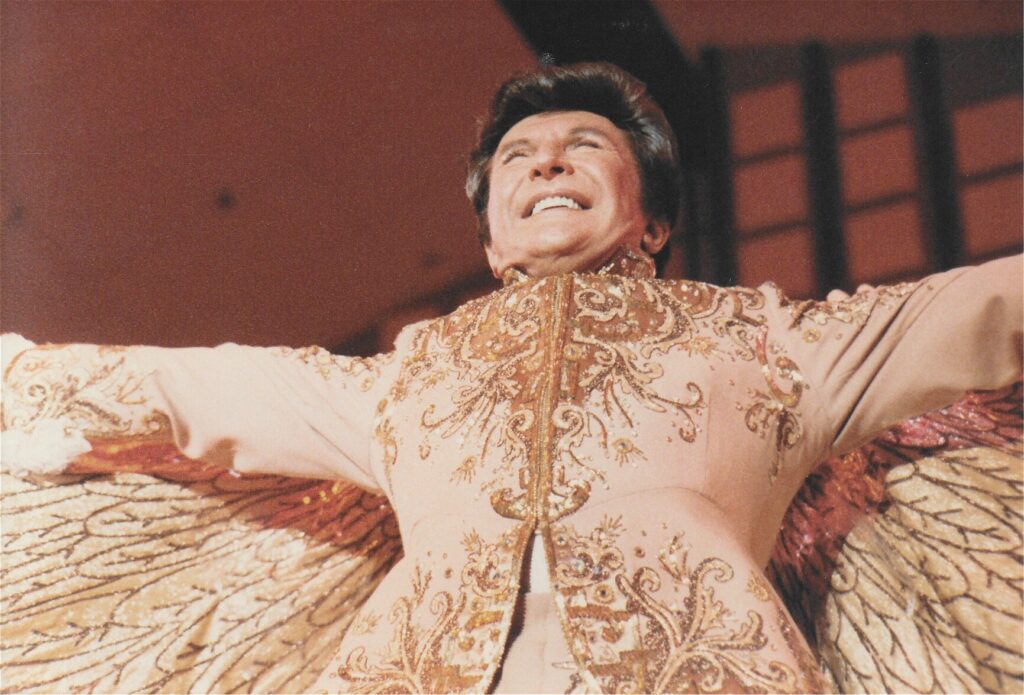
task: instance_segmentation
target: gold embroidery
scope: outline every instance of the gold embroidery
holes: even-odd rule
[[[476,471],[477,459],[475,456],[469,456],[462,461],[449,478],[450,482],[472,482],[474,476]]]
[[[393,398],[399,401],[424,392],[456,372],[464,385],[451,396],[451,408],[439,414],[437,404],[429,403],[419,416],[426,437],[420,447],[428,447],[429,437],[435,433],[444,438],[471,436],[478,450],[473,465],[463,458],[458,470],[452,473],[452,480],[471,480],[477,467],[488,458],[490,451],[498,451],[501,459],[489,478],[481,482],[481,491],[485,493],[499,487],[525,465],[532,447],[535,410],[543,375],[537,361],[540,355],[541,325],[539,321],[541,297],[531,292],[507,292],[492,296],[492,301],[480,300],[466,304],[453,314],[425,325],[413,338],[412,349],[391,392]]]
[[[765,322],[764,316],[753,312],[762,310],[765,305],[764,296],[758,291],[744,288],[733,288],[726,290],[720,290],[710,295],[706,313],[711,320],[716,336],[728,338],[737,357],[745,362],[755,360],[755,348],[754,344],[758,330]],[[731,311],[725,311],[724,302],[727,297],[730,301]]]
[[[467,554],[466,563],[462,572],[463,587],[470,587],[476,596],[503,599],[507,598],[514,579],[507,562],[499,557],[499,553],[508,553],[512,550],[514,543],[513,537],[509,535],[502,536],[497,544],[493,546],[485,543],[477,533],[473,531],[465,535],[462,542]]]
[[[575,403],[585,403],[589,394],[600,394],[599,411],[608,416],[617,415],[630,429],[637,425],[621,394],[628,393],[631,400],[654,412],[676,411],[684,421],[678,432],[685,442],[696,440],[696,425],[694,418],[706,404],[701,387],[691,382],[684,385],[689,395],[684,401],[663,397],[652,385],[664,375],[664,369],[651,359],[656,353],[663,354],[676,347],[706,355],[713,350],[705,340],[698,340],[694,324],[682,302],[659,285],[624,280],[599,286],[581,281],[581,287],[574,295],[578,308],[578,327],[571,335],[577,358],[568,360],[565,369],[573,371],[577,378],[571,383],[576,390]],[[637,342],[641,343],[638,350],[632,346]]]
[[[789,306],[794,325],[800,324],[806,320],[818,325],[825,325],[830,319],[854,326],[861,326],[865,324],[875,306],[892,307],[920,286],[920,282],[913,282],[881,287],[853,294],[845,299],[835,302],[807,300],[793,302],[784,297],[779,288],[774,288],[778,293],[783,306]]]
[[[775,482],[781,470],[783,453],[797,445],[803,436],[803,428],[796,410],[805,387],[802,375],[793,361],[784,355],[776,357],[774,361],[774,374],[766,349],[766,331],[761,330],[756,345],[756,355],[768,388],[767,392],[754,389],[749,392],[753,402],[746,406],[744,421],[750,431],[762,437],[774,433],[775,454],[769,472],[769,482]],[[778,383],[780,379],[791,383],[791,391],[785,391]]]
[[[812,328],[805,330],[802,334],[803,340],[808,343],[814,343],[821,339],[821,334],[819,330]]]
[[[423,325],[391,395],[398,400],[421,393],[451,375],[464,385],[454,390],[448,407],[439,402],[428,402],[419,416],[425,434],[420,450],[429,451],[431,434],[474,441],[476,462],[470,466],[466,459],[448,475],[452,481],[469,482],[486,470],[478,485],[501,515],[516,519],[538,518],[541,497],[551,520],[573,512],[588,500],[592,484],[608,485],[604,467],[574,453],[589,439],[620,465],[647,459],[629,438],[615,437],[609,445],[609,432],[636,429],[638,407],[657,413],[675,413],[677,434],[688,444],[697,441],[707,400],[702,385],[690,380],[680,384],[684,397],[668,397],[658,388],[666,373],[656,357],[678,350],[707,359],[758,360],[757,337],[762,335],[764,296],[749,289],[720,290],[697,283],[665,283],[616,277],[572,276],[520,282],[489,300],[473,301],[448,317]],[[785,355],[775,357],[774,375],[764,362],[768,392],[753,391],[746,425],[762,437],[773,431],[779,453],[769,474],[773,481],[778,474],[783,450],[794,447],[802,432],[795,408],[803,384],[786,393],[778,387],[777,379],[795,379],[800,373]]]
[[[656,274],[656,266],[652,257],[644,251],[623,246],[618,249],[612,257],[597,270],[596,274],[601,276],[616,275],[643,278],[654,278]],[[508,269],[503,273],[502,281],[505,286],[521,283],[529,280],[529,275],[514,267]]]
[[[798,633],[791,620],[786,614],[781,607],[776,607],[776,615],[778,627],[791,653],[795,655],[801,676],[800,691],[806,693],[822,693],[839,692],[834,683],[829,684],[824,671],[818,666],[803,639]]]
[[[378,420],[374,428],[373,436],[382,450],[382,462],[389,491],[393,494],[392,470],[397,459],[398,441],[394,427],[390,419],[385,417]]]
[[[595,530],[578,535],[571,525],[553,524],[584,507],[597,487],[609,488],[617,466],[641,467],[647,460],[637,428],[648,413],[663,414],[669,441],[684,447],[697,443],[705,431],[709,385],[683,370],[683,378],[667,377],[670,360],[743,364],[743,380],[764,379],[765,387],[751,390],[745,421],[756,435],[775,440],[776,458],[768,475],[773,481],[781,470],[781,456],[802,438],[798,408],[804,385],[797,365],[776,345],[768,345],[764,295],[749,289],[722,290],[698,283],[581,275],[536,279],[521,278],[505,289],[418,328],[389,396],[392,406],[377,423],[390,485],[397,450],[389,418],[401,416],[421,424],[421,441],[406,455],[443,466],[450,483],[476,485],[498,515],[523,522],[516,531],[529,534],[539,524],[550,537],[554,583],[565,602],[567,637],[590,668],[584,676],[610,690],[692,687],[793,690],[793,672],[761,654],[767,640],[759,614],[735,617],[718,602],[715,583],[730,582],[732,567],[712,557],[690,568],[681,534],[661,549],[654,567],[633,568],[627,563],[642,562],[646,550],[638,545],[626,559],[618,545],[622,518],[608,516]],[[475,530],[463,538],[463,554],[450,577],[461,587],[434,594],[439,609],[426,618],[426,598],[398,612],[392,654],[433,649],[424,645],[425,635],[448,631],[450,656],[467,665],[460,678],[485,672],[480,650],[500,641],[515,593],[519,556],[502,544],[516,545],[512,536],[488,544]],[[372,669],[352,655],[352,673],[368,688],[399,687],[394,658]],[[405,680],[429,678],[426,670],[402,666]],[[680,605],[665,602],[659,583],[680,596]],[[438,628],[449,610],[460,615]]]
[[[361,635],[371,633],[376,627],[380,620],[380,616],[370,611],[361,611],[356,617],[349,628],[350,633]]]
[[[4,376],[3,423],[5,428],[30,429],[37,420],[60,420],[65,427],[76,429],[91,439],[136,436],[169,438],[171,430],[167,416],[150,405],[152,398],[147,381],[149,375],[141,372],[131,362],[133,348],[83,345],[79,346],[44,345],[24,352],[9,366]]]
[[[752,572],[748,578],[747,587],[747,591],[760,601],[769,601],[771,598],[771,591],[766,580],[758,574]]]
[[[281,347],[267,348],[270,354],[295,360],[313,367],[321,377],[327,380],[340,376],[357,379],[358,387],[364,392],[369,390],[380,376],[381,368],[394,359],[394,353],[385,353],[370,357],[352,357],[335,355],[317,345],[300,348]],[[343,384],[347,382],[339,380],[335,383]]]
[[[431,571],[424,572],[417,564],[412,577],[412,597],[399,597],[388,618],[396,627],[395,635],[389,646],[389,652],[378,665],[370,667],[364,648],[358,647],[349,654],[344,665],[339,670],[339,675],[349,681],[348,687],[356,693],[383,692],[439,692],[447,689],[441,686],[452,680],[458,681],[461,689],[476,682],[478,678],[467,679],[456,666],[454,672],[441,668],[443,647],[448,635],[455,630],[458,617],[464,608],[467,597],[464,593],[455,599],[445,591],[436,593],[430,603],[430,610],[436,617],[433,624],[427,627],[416,624],[412,614],[423,602],[432,578]]]
[[[654,597],[662,582],[657,572],[648,566],[636,570],[631,577],[621,574],[615,578],[620,590],[636,604],[640,612],[649,617],[650,632],[645,635],[644,645],[657,650],[652,665],[656,675],[650,692],[702,692],[735,691],[737,685],[746,690],[763,690],[769,692],[798,692],[796,678],[793,670],[778,662],[765,662],[750,654],[766,646],[767,640],[763,632],[763,619],[755,611],[747,611],[747,620],[737,627],[726,627],[731,612],[715,597],[714,589],[705,583],[708,578],[723,584],[733,578],[732,566],[717,558],[706,558],[692,570],[685,564],[685,554],[676,567],[680,582],[685,577],[689,592],[681,607],[672,607]]]
[[[733,567],[719,558],[706,558],[692,568],[687,561],[691,549],[681,533],[674,535],[658,553],[658,567],[644,566],[628,571],[616,541],[624,531],[620,517],[606,517],[589,535],[581,535],[569,524],[560,525],[553,533],[556,559],[555,574],[567,615],[579,631],[572,645],[578,657],[599,680],[604,691],[681,692],[753,691],[798,692],[799,684],[792,668],[759,654],[767,645],[761,614],[750,610],[741,622],[717,598],[712,581],[722,585],[733,579]],[[669,603],[659,597],[666,580],[683,591],[682,603]],[[612,653],[604,645],[615,645]]]
[[[451,692],[479,689],[486,676],[493,671],[501,652],[500,637],[508,627],[513,598],[517,590],[517,574],[513,559],[521,555],[527,535],[519,531],[509,531],[488,544],[476,531],[464,535],[463,546],[467,553],[467,562],[462,571],[457,592],[436,590],[427,601],[433,579],[433,573],[416,564],[411,577],[410,595],[398,597],[388,617],[395,631],[377,664],[371,664],[365,648],[356,646],[347,656],[336,674],[345,681],[345,690],[353,692]],[[428,620],[422,617],[424,607],[433,617]]]
[[[656,266],[652,257],[643,251],[623,246],[597,271],[597,275],[617,275],[651,279],[655,277],[656,271]]]
[[[646,456],[643,453],[630,439],[624,438],[618,438],[612,442],[612,446],[615,452],[615,460],[620,466],[633,461],[637,459],[646,460]]]
[[[613,544],[621,531],[621,518],[611,518],[606,516],[600,525],[592,531],[589,536],[579,536],[571,525],[566,525],[554,534],[553,539],[556,550],[564,559],[555,566],[555,575],[559,587],[584,588],[611,578],[612,572],[621,569],[624,563],[622,552]]]
[[[535,469],[527,471],[530,475],[528,486],[532,505],[533,521],[558,518],[571,513],[583,505],[589,497],[590,485],[585,481],[567,478],[564,466],[552,474],[560,446],[556,433],[558,426],[554,417],[557,392],[563,367],[560,357],[564,353],[567,329],[572,313],[571,299],[575,283],[574,277],[555,279],[552,295],[553,307],[549,322],[545,327],[547,331],[547,358],[543,367],[538,419],[537,454],[529,459]]]

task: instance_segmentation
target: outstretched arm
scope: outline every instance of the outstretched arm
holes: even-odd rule
[[[391,356],[364,359],[333,356],[323,349],[254,348],[229,344],[213,348],[177,349],[81,345],[33,346],[5,336],[3,386],[4,459],[7,469],[58,470],[94,443],[174,441],[185,455],[243,472],[348,480],[368,489],[379,489],[369,463],[370,434],[377,403],[386,387]]]
[[[802,371],[818,411],[813,418],[824,418],[820,444],[823,452],[845,453],[879,431],[905,419],[949,404],[970,389],[994,389],[1012,382],[1021,374],[1022,306],[1022,260],[1019,256],[930,276],[919,282],[868,289],[840,301],[792,302],[780,296],[774,319]]]

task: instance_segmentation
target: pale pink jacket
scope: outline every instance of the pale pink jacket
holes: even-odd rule
[[[932,276],[921,282],[874,289],[839,302],[792,302],[773,286],[724,289],[694,282],[654,280],[647,260],[625,256],[601,272],[532,279],[511,274],[507,286],[444,317],[406,327],[391,353],[366,359],[333,356],[320,349],[253,348],[227,344],[213,349],[97,351],[97,364],[116,358],[139,387],[110,409],[166,414],[182,451],[243,471],[343,479],[387,495],[397,514],[406,555],[373,594],[317,687],[333,691],[485,691],[493,679],[505,646],[528,540],[541,534],[559,617],[580,683],[591,690],[661,692],[720,686],[727,690],[802,691],[814,685],[814,664],[762,574],[789,501],[813,467],[830,453],[848,450],[890,423],[950,402],[967,389],[997,387],[1017,378],[1021,369],[1021,259],[1014,258]],[[88,433],[90,437],[127,426],[124,415]]]

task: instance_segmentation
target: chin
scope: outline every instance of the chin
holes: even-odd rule
[[[593,231],[586,228],[561,225],[536,231],[532,235],[533,242],[531,245],[535,251],[535,256],[558,256],[579,253],[593,240]]]

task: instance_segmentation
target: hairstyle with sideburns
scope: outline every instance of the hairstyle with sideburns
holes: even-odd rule
[[[605,117],[627,135],[639,169],[643,210],[649,215],[673,228],[678,220],[681,188],[681,173],[675,136],[663,112],[648,93],[646,85],[622,69],[609,63],[578,63],[564,66],[548,66],[513,76],[499,87],[493,99],[488,116],[482,123],[476,146],[470,154],[465,190],[477,215],[479,240],[486,246],[491,241],[487,213],[490,169],[493,157],[502,138],[517,122],[536,114],[558,111],[586,111]],[[667,258],[670,244],[655,256],[659,272]]]

